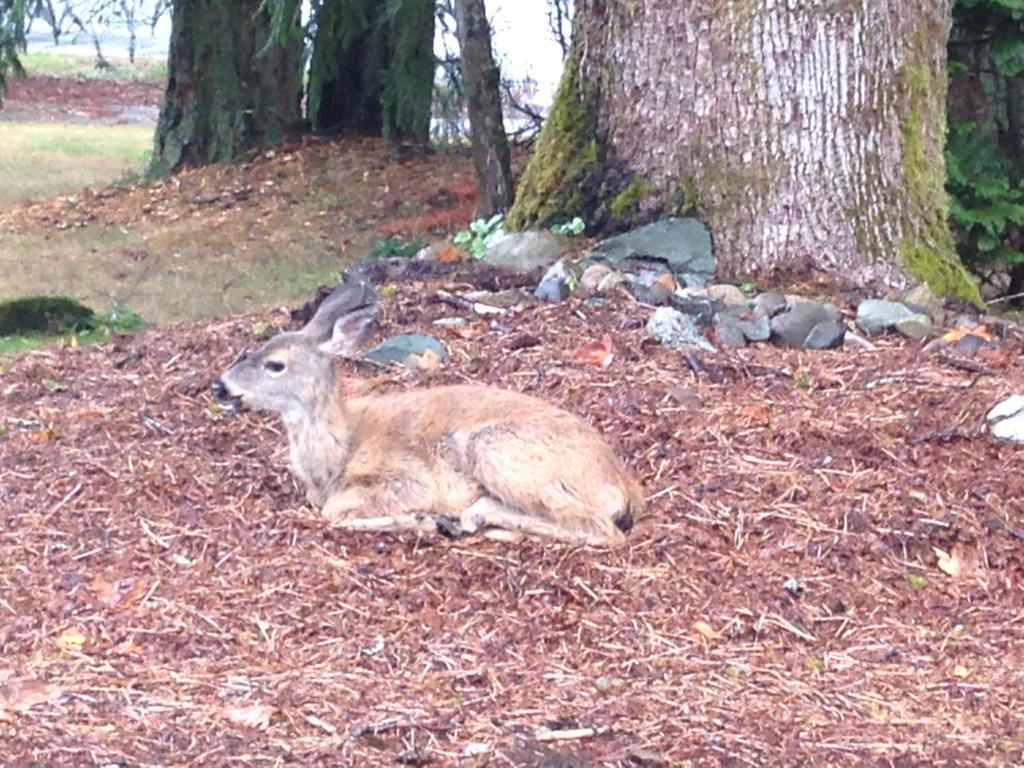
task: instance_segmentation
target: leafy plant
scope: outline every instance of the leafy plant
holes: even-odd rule
[[[577,216],[570,221],[551,226],[551,231],[557,234],[569,236],[577,236],[583,233],[585,229],[585,222],[581,217]]]
[[[469,229],[461,231],[453,238],[453,244],[465,248],[474,259],[482,259],[486,253],[488,247],[505,234],[504,225],[504,215],[497,214],[487,219],[476,219],[469,225]]]
[[[948,173],[947,186],[951,196],[950,211],[954,221],[959,249],[966,264],[976,270],[996,262],[1004,264],[1024,264],[1024,186],[1010,182],[1010,159],[999,151],[991,126],[979,127],[971,123],[957,123],[950,126],[946,155]]]
[[[960,256],[967,267],[978,273],[1002,273],[1010,276],[1009,293],[1019,292],[1024,286],[1024,157],[1020,151],[1024,139],[1024,0],[955,0],[953,29],[949,45],[949,126],[946,149],[947,175],[951,220]]]
[[[392,236],[381,240],[374,245],[369,254],[370,258],[387,258],[391,257],[410,258],[414,256],[425,246],[425,242],[418,238],[410,242],[406,242],[403,238],[396,236]]]

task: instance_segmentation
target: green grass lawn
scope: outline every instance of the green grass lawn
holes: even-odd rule
[[[51,52],[35,52],[20,55],[19,58],[28,75],[37,76],[84,78],[119,80],[165,80],[167,75],[167,59],[138,58],[133,65],[125,59],[113,57],[109,59],[111,69],[98,69],[95,64],[95,56],[76,56]]]
[[[106,185],[128,174],[142,173],[153,141],[153,128],[136,126],[0,122],[0,206],[80,191],[83,187]]]

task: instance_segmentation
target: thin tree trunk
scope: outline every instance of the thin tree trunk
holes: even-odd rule
[[[486,16],[484,0],[454,0],[461,56],[463,81],[466,94],[471,131],[472,149],[479,193],[478,216],[485,217],[506,212],[511,205],[513,193],[510,150],[503,120],[499,69],[494,60],[491,43],[491,32]]]
[[[824,271],[864,287],[904,286],[908,274],[927,281],[938,291],[978,301],[977,288],[956,257],[946,222],[947,201],[944,189],[945,63],[952,0],[809,0],[805,2],[693,0],[580,0],[576,10],[573,46],[560,91],[519,190],[509,223],[520,227],[580,214],[595,228],[618,229],[670,214],[697,212],[711,227],[721,278]]]
[[[174,0],[166,96],[157,127],[151,174],[162,175],[186,165],[198,165],[234,159],[252,148],[277,144],[299,128],[301,35],[295,34],[285,43],[271,42],[271,18],[259,0]]]

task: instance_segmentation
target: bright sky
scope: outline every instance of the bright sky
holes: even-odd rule
[[[537,103],[547,104],[556,87],[562,71],[561,53],[549,30],[547,18],[547,0],[487,0],[487,10],[494,26],[494,47],[504,74],[518,80],[531,76],[538,84]],[[148,27],[140,31],[139,52],[148,56],[165,55],[170,32],[169,18],[163,18],[151,37]],[[126,56],[126,38],[121,31],[112,29],[102,33],[101,40],[105,54],[109,56]],[[37,20],[33,25],[29,43],[29,50],[54,50],[45,24]],[[90,38],[80,34],[77,40],[64,38],[58,50],[77,55],[92,55],[93,50]]]

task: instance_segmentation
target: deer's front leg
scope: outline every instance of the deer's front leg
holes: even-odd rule
[[[345,488],[331,496],[321,510],[321,514],[332,525],[349,531],[389,531],[393,532],[410,531],[433,534],[438,530],[433,515],[429,513],[429,504],[417,504],[406,501],[387,485],[356,485]]]

